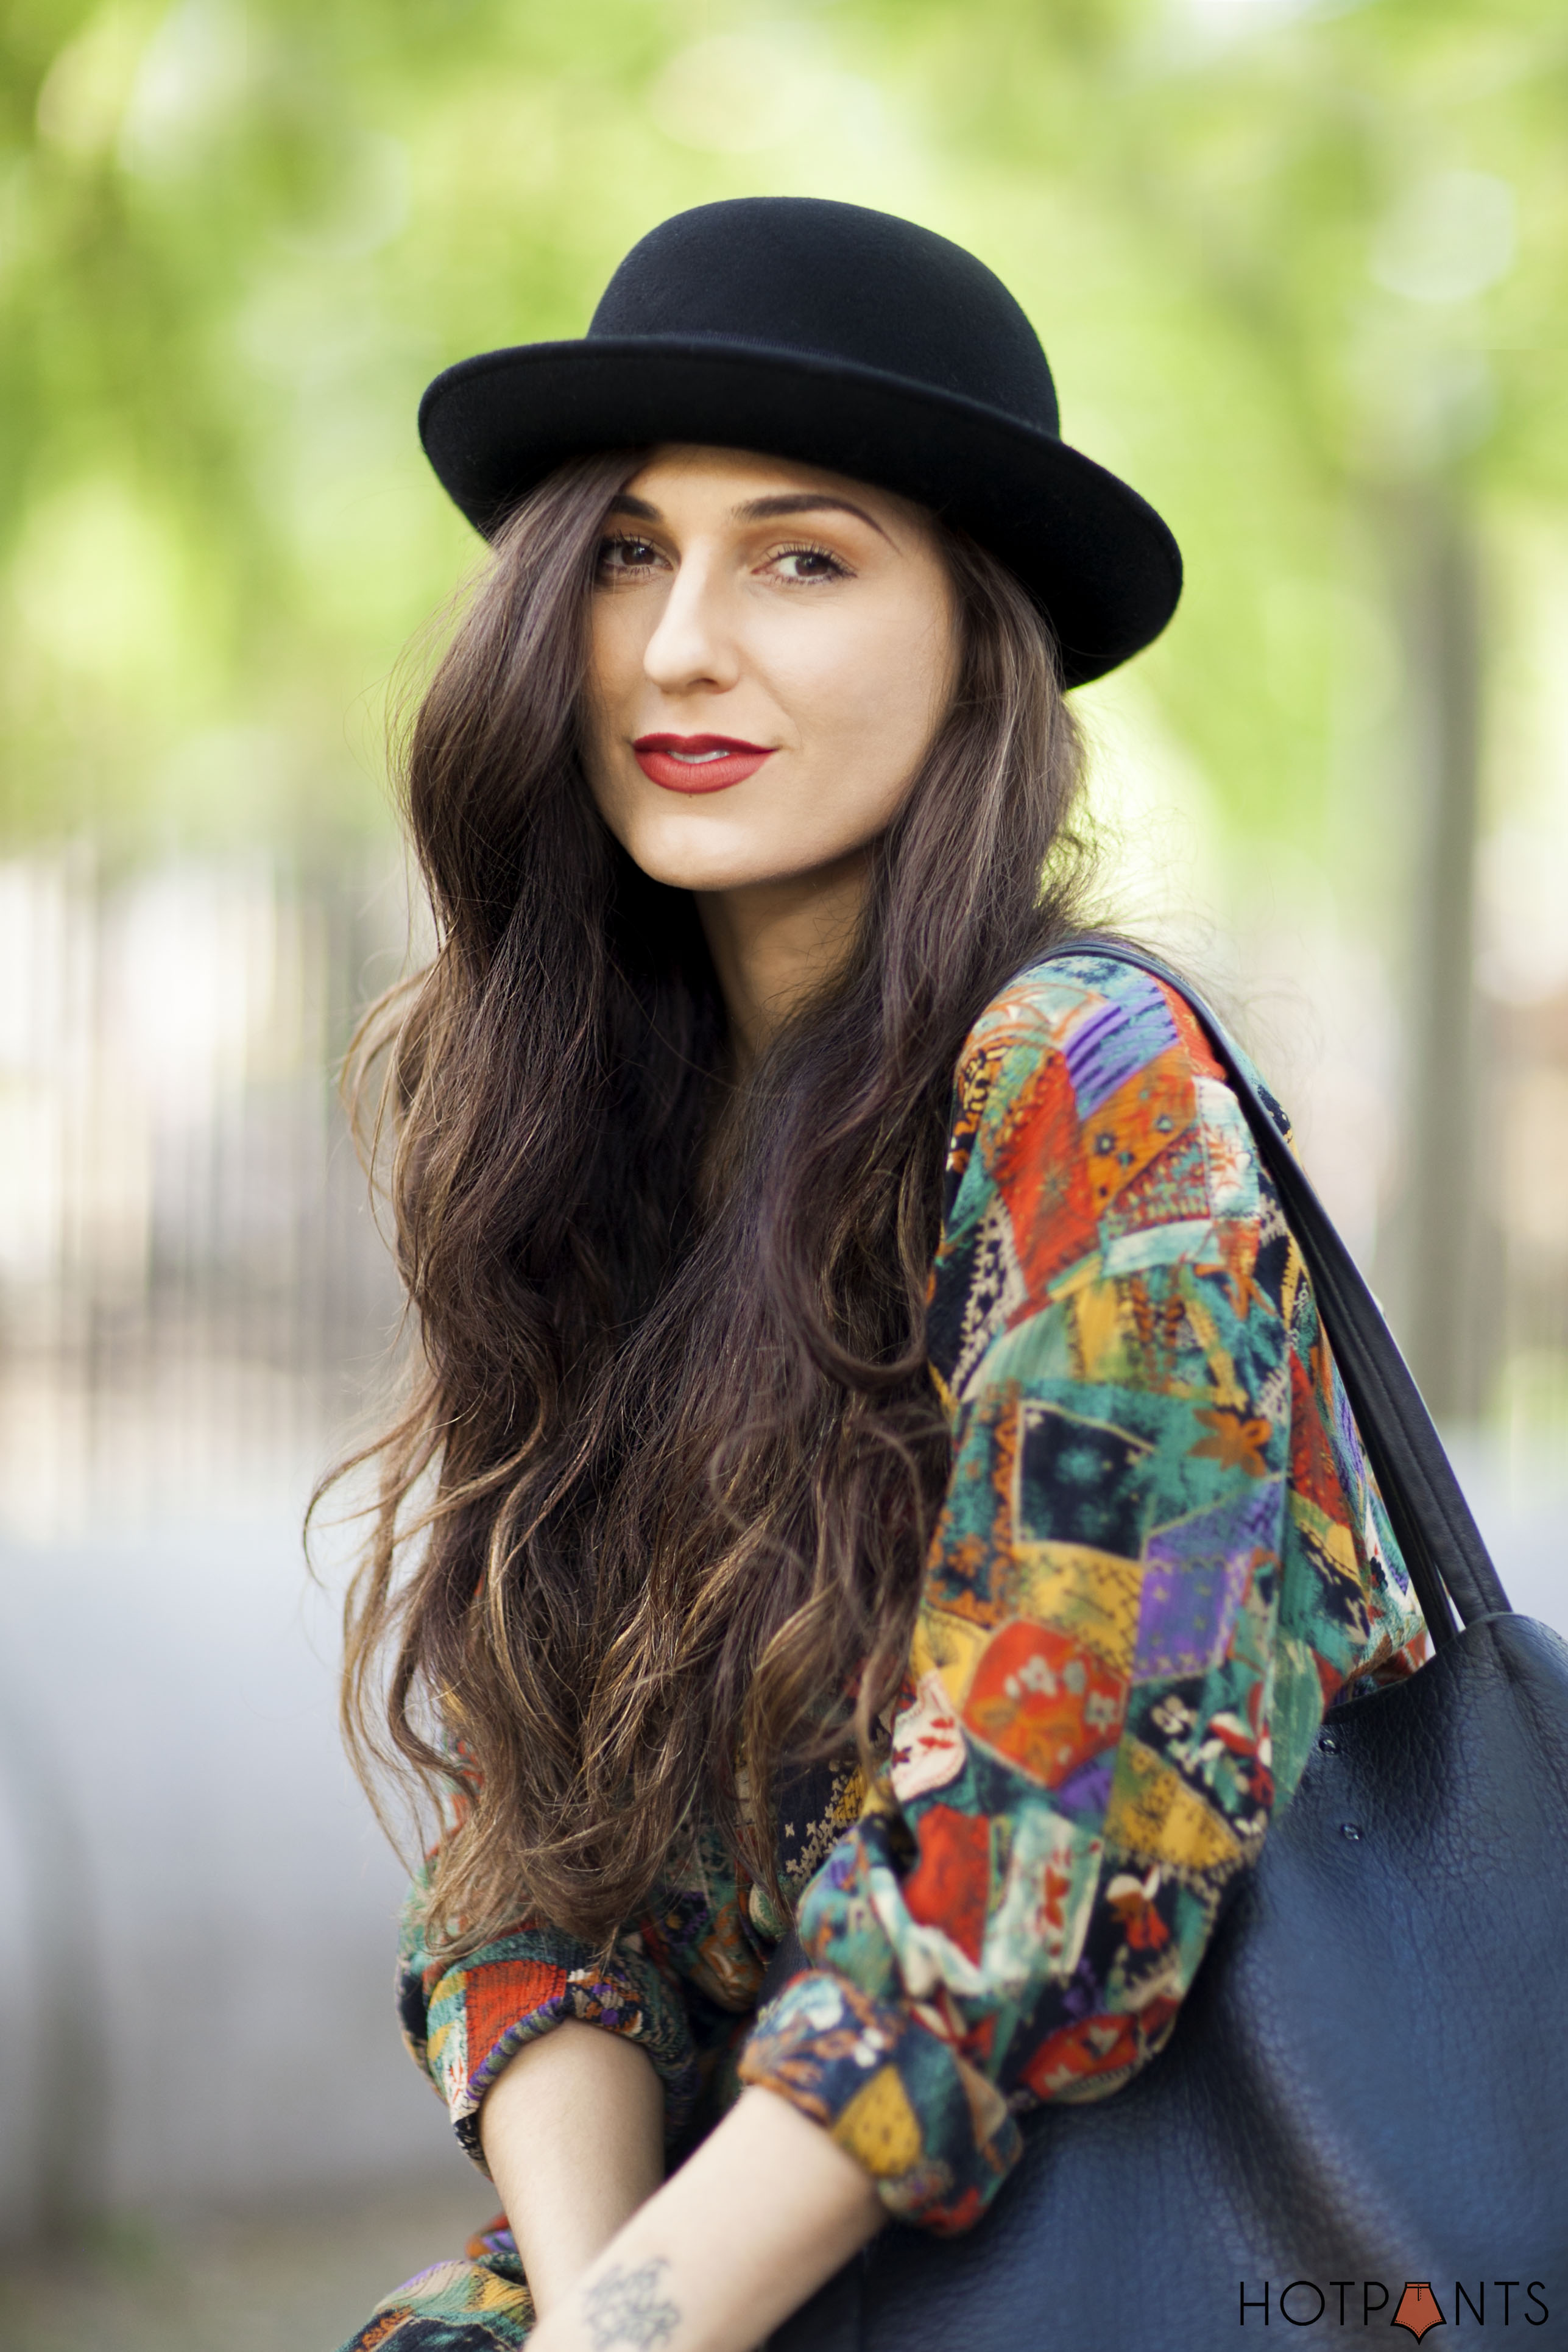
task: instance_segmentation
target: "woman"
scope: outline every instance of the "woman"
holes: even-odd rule
[[[1175,547],[1141,499],[1059,441],[1049,371],[1022,311],[973,258],[910,225],[836,204],[755,199],[667,222],[622,265],[584,342],[487,355],[437,381],[422,414],[426,449],[496,552],[417,718],[407,803],[441,931],[437,959],[386,1024],[398,1244],[425,1344],[420,1386],[385,1445],[380,1529],[351,1615],[349,1720],[372,1749],[379,1693],[393,1753],[444,1799],[445,1826],[409,1905],[401,1977],[405,2030],[505,2206],[493,2231],[386,2300],[354,2346],[744,2352],[799,2305],[887,2219],[958,2231],[1005,2190],[1025,2108],[1113,2094],[1167,2039],[1222,1899],[1292,1790],[1326,1702],[1359,1679],[1409,1672],[1423,1633],[1289,1236],[1226,1081],[1179,998],[1074,940],[1077,738],[1061,694],[1147,643],[1177,600]],[[793,1919],[806,1958],[757,2019],[764,1968]]]

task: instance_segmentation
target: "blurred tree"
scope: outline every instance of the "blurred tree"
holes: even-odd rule
[[[381,824],[380,683],[474,549],[419,464],[411,423],[421,383],[451,357],[499,341],[579,332],[609,268],[640,231],[681,205],[757,189],[837,194],[922,216],[992,258],[1037,318],[1063,386],[1068,434],[1136,480],[1173,520],[1189,559],[1183,614],[1133,679],[1090,691],[1089,708],[1138,704],[1200,766],[1245,867],[1275,843],[1307,851],[1384,924],[1407,922],[1415,873],[1435,919],[1410,950],[1426,1038],[1415,1055],[1415,1169],[1435,1170],[1463,1087],[1478,731],[1465,679],[1479,677],[1484,595],[1433,583],[1485,578],[1489,520],[1521,499],[1563,501],[1561,282],[1568,252],[1568,40],[1554,0],[340,0],[328,11],[293,0],[13,0],[0,32],[0,817],[14,836],[91,826],[107,845],[163,838],[331,841]],[[1406,1221],[1423,1269],[1463,1214],[1464,1178],[1448,1168]],[[1450,1402],[1454,1328],[1419,1342]]]
[[[155,806],[158,758],[192,730],[317,710],[374,677],[443,589],[464,544],[414,458],[408,419],[420,382],[443,359],[488,341],[578,331],[607,267],[639,230],[679,204],[757,186],[820,189],[903,205],[977,241],[1023,290],[1065,379],[1069,427],[1123,464],[1171,512],[1193,558],[1183,620],[1146,674],[1173,729],[1197,751],[1236,821],[1265,831],[1322,821],[1330,736],[1369,666],[1365,552],[1352,542],[1382,485],[1442,476],[1473,495],[1563,488],[1552,320],[1568,215],[1562,131],[1568,60],[1558,13],[1532,0],[1389,0],[1358,8],[1292,8],[1286,0],[847,0],[757,25],[739,0],[581,0],[578,6],[346,0],[328,13],[288,0],[178,0],[174,8],[16,0],[4,30],[4,227],[0,231],[0,532],[15,612],[3,682],[14,813],[54,827],[69,813]],[[252,822],[296,814],[264,794]]]

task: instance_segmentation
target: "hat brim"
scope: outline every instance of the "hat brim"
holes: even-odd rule
[[[700,340],[593,338],[492,351],[450,367],[427,388],[419,411],[420,438],[436,473],[460,509],[489,538],[524,493],[563,461],[594,449],[679,442],[742,448],[820,466],[916,499],[965,530],[1016,572],[1053,623],[1068,686],[1099,677],[1152,642],[1173,614],[1183,583],[1179,548],[1160,516],[1121,479],[1054,436],[979,403],[866,367],[757,346]]]

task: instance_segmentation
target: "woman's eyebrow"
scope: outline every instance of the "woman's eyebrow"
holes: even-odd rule
[[[887,541],[889,535],[868,511],[847,499],[824,493],[796,493],[770,496],[746,502],[733,510],[735,519],[743,521],[763,520],[822,510],[836,510],[850,513],[866,523]]]
[[[742,522],[754,522],[825,510],[843,511],[858,517],[891,544],[889,535],[868,512],[851,501],[827,493],[775,494],[745,502],[732,509],[732,520]],[[655,504],[624,490],[612,499],[609,510],[657,523],[666,519]]]

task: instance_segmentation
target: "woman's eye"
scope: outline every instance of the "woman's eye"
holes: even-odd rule
[[[847,575],[847,567],[826,550],[802,547],[780,551],[772,560],[786,580],[805,583]]]
[[[658,551],[649,543],[637,539],[617,536],[606,538],[600,544],[597,562],[600,573],[621,574],[647,572],[657,568],[660,560]]]

